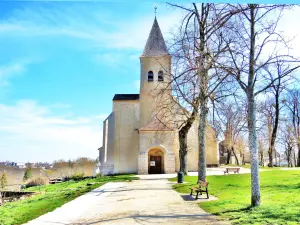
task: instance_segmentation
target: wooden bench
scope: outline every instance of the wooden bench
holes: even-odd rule
[[[238,167],[227,167],[229,168],[225,168],[224,174],[227,174],[225,173],[229,174],[229,172],[234,172],[235,174],[239,173],[240,168]]]
[[[201,193],[206,193],[207,197],[207,199],[209,199],[208,190],[208,184],[210,183],[203,181],[199,180],[198,183],[198,187],[194,187],[190,188],[191,190],[190,196],[191,194],[192,196],[194,190],[196,193],[196,201],[198,198],[198,194],[200,193],[201,196],[203,194]],[[205,187],[205,191],[204,189]]]
[[[49,184],[63,183],[61,182],[63,182],[62,178],[50,178],[49,180]]]

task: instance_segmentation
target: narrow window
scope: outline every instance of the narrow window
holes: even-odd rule
[[[163,76],[163,71],[159,71],[158,74],[158,81],[164,81]]]
[[[153,71],[149,71],[148,74],[148,81],[153,81],[154,77],[153,76]]]

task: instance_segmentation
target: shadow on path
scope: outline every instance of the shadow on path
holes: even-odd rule
[[[151,224],[164,223],[164,219],[168,220],[170,219],[179,220],[177,219],[184,220],[197,220],[199,223],[202,219],[203,220],[207,221],[209,219],[206,217],[210,215],[208,214],[185,214],[165,215],[141,215],[135,214],[137,215],[126,216],[114,218],[106,219],[102,219],[90,221],[74,223],[69,223],[55,222],[51,221],[51,223],[66,225],[91,225],[100,224],[106,222],[112,222],[114,221],[119,223],[122,224],[122,221],[118,221],[121,220],[128,219],[132,219],[137,223],[144,224],[142,223]]]

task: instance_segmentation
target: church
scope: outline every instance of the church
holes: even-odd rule
[[[143,52],[140,58],[140,90],[139,94],[115,94],[112,101],[112,112],[103,122],[103,146],[99,148],[100,171],[105,175],[112,174],[126,174],[124,173],[147,174],[174,173],[179,170],[179,148],[178,129],[172,128],[161,123],[154,117],[154,113],[157,107],[156,105],[157,101],[156,95],[160,89],[165,88],[164,85],[170,81],[171,62],[172,58],[169,53],[158,23],[155,16],[154,22]],[[198,137],[197,133],[198,125],[198,120],[196,120],[188,133],[188,171],[198,171]],[[218,166],[219,162],[216,136],[214,130],[207,124],[206,149],[206,158],[207,166]],[[169,95],[163,96],[172,96],[172,91],[170,88]],[[170,101],[164,99],[165,103]],[[176,120],[176,116],[171,118]]]

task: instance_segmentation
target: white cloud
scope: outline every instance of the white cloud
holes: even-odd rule
[[[75,158],[81,156],[96,158],[98,153],[97,149],[102,145],[102,119],[107,116],[103,115],[99,116],[67,118],[51,115],[51,108],[39,105],[35,101],[27,100],[20,100],[14,105],[8,105],[0,104],[0,159],[20,161],[51,161],[62,158],[64,159]]]
[[[89,43],[92,47],[104,47],[114,49],[129,49],[142,50],[149,34],[153,21],[153,15],[149,14],[139,18],[135,18],[127,19],[123,17],[119,17],[102,9],[100,15],[98,10],[88,7],[84,7],[78,8],[74,6],[54,9],[49,9],[43,7],[33,10],[28,7],[17,11],[12,14],[11,18],[0,23],[0,31],[1,35],[18,34],[19,37],[26,36],[34,37],[43,36],[62,36],[85,40],[85,44]],[[157,18],[164,34],[169,32],[170,28],[174,26],[175,21],[179,20],[182,12],[178,11],[167,11]]]
[[[28,62],[14,62],[16,63],[11,63],[7,65],[1,66],[0,67],[0,86],[5,86],[9,84],[9,79],[16,75],[20,74],[21,73],[26,69],[26,64],[27,66]]]

